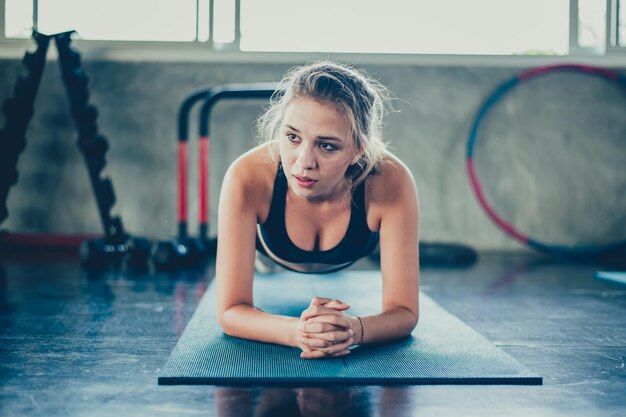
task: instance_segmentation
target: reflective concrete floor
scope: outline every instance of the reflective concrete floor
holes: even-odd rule
[[[95,274],[81,271],[75,258],[56,255],[9,258],[0,261],[0,416],[151,416],[155,415],[246,416],[567,416],[626,416],[626,286],[594,281],[597,265],[548,262],[531,256],[483,254],[477,264],[467,269],[422,269],[422,290],[544,379],[544,386],[424,386],[309,388],[236,388],[205,386],[157,386],[157,376],[204,292],[213,269],[177,274],[114,272]],[[368,262],[361,262],[356,268],[372,268]]]

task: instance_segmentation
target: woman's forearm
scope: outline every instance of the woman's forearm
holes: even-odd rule
[[[282,316],[270,314],[247,304],[240,304],[232,306],[220,315],[219,321],[223,331],[230,336],[283,345],[290,346],[297,346],[295,332],[295,327],[299,319],[295,317]]]
[[[236,337],[289,346],[299,346],[296,339],[298,333],[296,328],[299,318],[270,314],[246,304],[240,304],[231,307],[220,315],[219,321],[224,333]],[[356,316],[350,318],[352,329],[354,333],[354,346],[362,342],[366,344],[387,342],[408,336],[415,327],[418,319],[410,310],[402,307],[394,307],[375,315],[360,316],[364,327]]]
[[[367,316],[360,316],[362,324],[356,316],[351,318],[352,326],[354,333],[354,345],[359,344],[361,341],[366,344],[390,341],[408,336],[416,326],[418,319],[414,313],[407,309],[402,307],[396,307],[387,310],[375,315]]]

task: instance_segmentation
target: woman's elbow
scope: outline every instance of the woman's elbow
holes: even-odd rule
[[[242,313],[245,311],[241,308],[248,306],[245,304],[236,304],[228,307],[220,308],[217,309],[217,319],[218,323],[222,330],[226,335],[233,336],[237,337],[242,327],[237,325],[242,322]]]
[[[231,315],[232,317],[232,311],[229,309],[222,309],[217,311],[217,319],[218,323],[224,334],[231,336],[233,336],[233,330]]]
[[[414,330],[417,325],[419,321],[419,312],[415,312],[407,308],[406,310],[408,313],[409,317],[407,321],[407,336]]]

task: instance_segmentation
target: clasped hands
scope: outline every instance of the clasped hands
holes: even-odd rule
[[[339,300],[319,297],[315,297],[308,308],[303,311],[296,325],[296,344],[302,351],[301,358],[311,359],[320,358],[334,358],[344,356],[350,353],[349,348],[355,339],[353,328],[353,318],[344,312],[351,307]]]

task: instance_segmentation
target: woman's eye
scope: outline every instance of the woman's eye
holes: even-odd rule
[[[296,135],[292,133],[289,133],[286,135],[288,139],[292,142],[298,141],[296,140],[298,139],[297,135]]]
[[[325,142],[321,142],[319,145],[321,149],[323,149],[324,151],[328,151],[330,152],[335,151],[338,149],[333,145]]]

